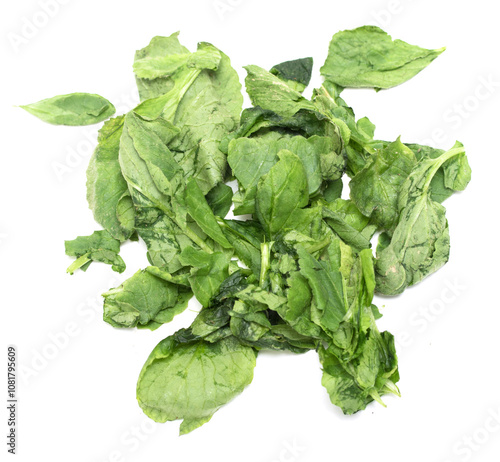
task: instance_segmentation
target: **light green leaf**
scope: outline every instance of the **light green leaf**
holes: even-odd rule
[[[181,55],[185,55],[189,54],[189,50],[180,44],[178,39],[179,31],[167,37],[156,36],[152,39],[149,45],[142,49],[137,51],[135,55],[135,62],[150,59],[164,58],[168,56]],[[136,80],[140,95],[141,101],[148,99],[155,98],[166,93],[172,89],[174,85],[173,80],[169,77],[159,77],[155,79],[142,79],[136,76]]]
[[[155,421],[160,422],[182,419],[181,434],[191,431],[208,421],[217,410],[236,396],[252,381],[256,356],[255,349],[241,345],[234,337],[225,338],[213,344],[200,340],[184,343],[177,343],[173,337],[168,337],[157,345],[149,357],[140,374],[137,386],[137,399],[144,412]]]
[[[223,181],[226,174],[227,164],[226,157],[219,149],[220,142],[227,134],[237,128],[241,111],[243,100],[241,93],[241,85],[236,72],[231,66],[229,58],[223,53],[217,50],[221,54],[220,62],[216,71],[208,70],[203,70],[185,92],[177,108],[173,121],[174,125],[180,129],[179,135],[169,144],[169,148],[174,152],[176,160],[183,169],[187,177],[195,177],[203,194],[207,194],[214,186]],[[213,46],[201,43],[199,47],[203,49]]]
[[[72,93],[70,94],[57,96],[39,101],[40,102],[19,106],[47,123],[57,125],[80,126],[95,124],[103,121],[112,116],[115,112],[115,107],[107,100],[99,95],[86,93]]]
[[[399,40],[392,40],[388,34],[376,26],[364,26],[356,29],[339,32],[333,36],[329,49],[328,56],[320,73],[327,79],[342,87],[387,89],[403,83],[413,77],[428,65],[446,49],[442,48],[433,50],[424,49]]]
[[[254,106],[259,106],[265,110],[270,110],[283,117],[293,117],[299,110],[304,109],[312,111],[318,110],[315,105],[305,98],[297,91],[292,88],[275,75],[255,65],[244,66],[247,71],[247,75],[245,82],[247,91]]]

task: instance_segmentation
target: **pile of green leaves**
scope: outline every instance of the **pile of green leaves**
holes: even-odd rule
[[[60,96],[22,107],[50,124],[83,125],[105,121],[87,172],[87,200],[102,230],[66,243],[66,253],[77,258],[67,271],[86,270],[92,262],[104,262],[120,273],[126,268],[119,252],[122,242],[141,239],[146,245],[150,265],[104,295],[104,320],[116,328],[158,328],[184,310],[193,294],[202,306],[193,324],[158,343],[141,370],[136,394],[143,411],[157,422],[182,419],[181,435],[206,423],[218,409],[242,391],[251,381],[258,352],[265,349],[300,353],[317,350],[323,370],[323,383],[333,403],[351,415],[388,392],[399,395],[397,358],[392,334],[378,331],[376,320],[381,316],[373,301],[374,293],[397,295],[440,268],[448,259],[450,247],[447,218],[441,202],[468,184],[471,174],[463,146],[458,142],[448,151],[374,138],[375,126],[366,118],[356,119],[353,111],[340,96],[344,88],[386,89],[401,84],[418,73],[444,50],[426,50],[391,38],[377,27],[368,26],[335,34],[321,72],[325,81],[308,99],[302,95],[312,76],[311,57],[277,64],[269,71],[255,65],[247,66],[246,89],[253,106],[242,111],[241,84],[226,55],[209,43],[200,43],[193,53],[180,44],[176,35],[154,38],[148,46],[136,53],[134,67],[141,103],[128,113],[111,119],[115,107],[101,96],[81,93]],[[342,199],[343,175],[349,177],[349,199]],[[375,257],[372,253],[371,240],[379,232]],[[232,218],[225,218],[233,206]]]

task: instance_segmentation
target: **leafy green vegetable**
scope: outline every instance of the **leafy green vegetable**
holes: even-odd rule
[[[350,183],[350,195],[362,213],[366,216],[371,216],[380,229],[391,229],[398,217],[398,208],[397,204],[399,192],[401,185],[406,179],[416,164],[415,154],[398,139],[369,158],[364,168],[354,176]]]
[[[292,117],[301,109],[315,111],[316,107],[299,92],[293,89],[277,76],[255,65],[250,65],[245,67],[248,74],[245,80],[247,91],[254,106],[258,106],[265,110],[270,110],[283,117]]]
[[[458,143],[453,148],[435,159],[423,158],[417,165],[402,185],[398,200],[399,220],[391,239],[390,243],[377,253],[377,289],[381,294],[392,295],[400,293],[408,286],[418,283],[425,277],[438,269],[448,261],[450,247],[448,225],[445,215],[445,210],[443,206],[432,200],[430,188],[433,177],[439,169],[447,163],[451,171],[448,175],[448,184],[463,190],[470,179],[470,169],[465,160],[465,151],[462,144]]]
[[[182,419],[180,434],[185,434],[208,422],[216,411],[251,383],[258,351],[267,350],[298,354],[317,350],[323,371],[322,382],[332,402],[350,415],[390,393],[399,396],[399,375],[394,336],[379,331],[376,322],[382,315],[373,302],[375,292],[392,296],[425,278],[449,260],[449,227],[442,202],[455,192],[465,190],[472,174],[462,144],[458,143],[448,152],[430,147],[375,139],[375,125],[366,117],[358,118],[341,96],[344,87],[388,88],[404,82],[428,65],[443,50],[427,50],[392,39],[378,27],[368,26],[335,34],[321,72],[325,79],[309,100],[302,94],[312,78],[312,57],[278,63],[269,71],[255,65],[247,66],[246,89],[253,106],[242,111],[241,85],[227,55],[212,45],[202,41],[193,53],[179,43],[178,34],[153,38],[150,44],[136,53],[133,67],[142,103],[127,113],[109,120],[115,108],[97,95],[73,94],[44,101],[24,108],[53,123],[78,124],[106,121],[99,132],[98,143],[87,170],[87,198],[95,219],[104,229],[66,243],[66,253],[76,258],[67,271],[86,270],[93,261],[109,263],[114,271],[123,272],[126,265],[118,254],[122,241],[143,239],[150,265],[104,294],[104,320],[114,327],[156,329],[184,311],[194,295],[201,307],[191,326],[166,337],[151,353],[138,377],[137,398],[146,415],[159,422]],[[349,200],[343,197],[344,173],[349,177]],[[371,245],[377,232],[378,243],[374,260]]]
[[[106,122],[99,132],[98,145],[90,161],[87,171],[87,199],[94,214],[95,220],[99,223],[116,239],[123,241],[130,237],[134,229],[135,214],[132,201],[129,194],[127,183],[122,174],[121,168],[118,160],[120,140],[123,128],[124,117],[120,116]]]
[[[233,201],[233,192],[230,186],[223,183],[219,183],[207,193],[206,200],[212,211],[214,215],[223,218],[227,215],[232,205]]]
[[[186,186],[186,201],[187,211],[205,233],[224,248],[231,248],[231,245],[223,233],[210,208],[203,194],[194,179],[190,179]]]
[[[403,83],[413,77],[428,65],[446,49],[442,48],[433,50],[424,49],[399,40],[393,41],[387,33],[375,26],[364,26],[356,29],[340,32],[334,35],[330,44],[327,60],[321,70],[322,75],[327,79],[342,87],[387,89]]]
[[[174,316],[185,310],[188,301],[192,295],[190,290],[165,281],[149,272],[139,270],[139,271],[117,288],[104,293],[104,320],[115,327],[146,327],[152,330],[164,323],[170,322]]]
[[[243,101],[241,93],[241,85],[236,72],[231,66],[229,58],[223,53],[219,52],[221,56],[217,71],[207,70],[202,71],[184,95],[178,107],[173,122],[180,130],[179,135],[173,140],[170,147],[176,154],[176,159],[183,169],[186,175],[195,177],[204,195],[225,178],[227,165],[225,156],[219,149],[220,142],[227,134],[237,128]]]
[[[363,250],[358,257],[350,261],[349,277],[344,282],[347,290],[351,292],[349,311],[339,328],[332,336],[332,341],[328,348],[320,347],[319,354],[323,369],[322,385],[327,389],[332,403],[338,405],[345,414],[352,414],[366,407],[369,402],[375,400],[382,404],[381,396],[390,392],[399,396],[399,390],[395,384],[399,379],[394,342],[394,337],[387,332],[379,333],[375,323],[374,308],[371,304],[375,286],[375,279],[371,251]]]
[[[252,347],[243,346],[233,336],[210,344],[200,339],[187,342],[178,342],[174,336],[167,338],[158,344],[149,357],[140,374],[137,386],[137,398],[141,407],[147,415],[157,422],[163,422],[171,420],[183,419],[180,430],[181,435],[187,433],[209,421],[218,409],[237,395],[252,381],[256,358],[256,354]]]
[[[195,295],[199,302],[204,306],[208,306],[213,296],[216,295],[222,282],[228,277],[229,260],[228,255],[221,252],[217,252],[210,254],[195,251],[190,247],[186,247],[181,254],[180,260],[183,265],[192,267],[191,274],[188,279]]]
[[[112,116],[115,112],[115,107],[106,99],[98,95],[86,93],[74,93],[70,94],[57,96],[34,103],[20,106],[22,108],[44,121],[56,125],[81,126],[95,124],[105,120]]]
[[[85,271],[93,261],[105,263],[111,265],[113,270],[120,273],[124,271],[126,267],[124,261],[118,254],[120,250],[120,242],[112,237],[106,230],[96,231],[91,236],[82,236],[70,241],[65,241],[65,250],[67,255],[77,257],[75,261],[68,267],[67,272],[72,274],[78,269]]]
[[[288,61],[275,65],[270,71],[271,74],[275,75],[288,84],[293,89],[301,93],[302,93],[309,83],[311,79],[313,63],[313,59],[311,57]]]
[[[179,32],[176,32],[168,37],[154,37],[151,41],[149,45],[142,49],[137,51],[135,55],[135,62],[149,58],[164,58],[168,56],[180,54],[182,55],[190,53],[188,49],[181,45],[178,39]],[[136,80],[141,101],[158,97],[166,93],[172,89],[174,84],[171,78],[167,77],[160,77],[153,79],[143,79],[136,76]]]
[[[317,317],[316,321],[325,331],[333,332],[337,329],[345,314],[345,309],[342,278],[340,271],[325,262],[317,260],[305,250],[299,247],[298,251],[300,270],[301,273],[307,280],[312,290],[314,307]]]
[[[370,241],[377,229],[376,225],[359,211],[354,203],[350,200],[336,199],[323,208],[323,217],[325,221],[337,235],[343,239],[343,241],[357,250],[365,249],[370,247]]]
[[[308,199],[308,186],[305,171],[302,163],[298,156],[287,150],[283,150],[278,153],[279,160],[273,168],[263,177],[258,186],[256,196],[256,214],[261,224],[271,240],[286,226],[293,227],[293,222],[294,212],[307,205]]]

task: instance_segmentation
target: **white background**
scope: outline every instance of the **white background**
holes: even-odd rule
[[[498,461],[500,452],[500,393],[498,265],[499,106],[500,100],[499,31],[495,1],[477,0],[473,3],[451,1],[268,1],[262,0],[150,1],[57,0],[48,17],[40,0],[4,2],[0,12],[2,61],[0,93],[2,146],[0,161],[1,214],[0,219],[2,343],[17,345],[22,376],[19,380],[18,461],[36,460],[101,462],[189,460],[262,462],[335,460],[436,461]],[[313,86],[319,84],[319,70],[334,32],[367,24],[377,24],[396,37],[427,48],[447,47],[447,51],[410,82],[389,91],[345,91],[345,98],[359,117],[366,115],[377,125],[376,138],[393,140],[401,134],[403,142],[424,142],[449,149],[457,138],[466,145],[474,178],[466,191],[446,200],[452,242],[451,261],[439,272],[397,298],[378,300],[384,314],[379,326],[394,333],[398,343],[402,398],[386,397],[387,409],[375,404],[349,418],[332,406],[320,383],[321,373],[315,352],[302,355],[260,354],[253,382],[242,395],[216,413],[211,422],[187,436],[178,437],[178,422],[156,424],[145,417],[135,401],[135,384],[141,365],[157,342],[194,319],[196,307],[154,332],[117,330],[102,322],[100,294],[147,264],[142,244],[126,244],[121,252],[129,268],[120,276],[104,265],[93,264],[87,273],[64,274],[70,259],[64,255],[63,241],[98,229],[85,200],[85,171],[94,143],[96,127],[53,127],[13,106],[76,91],[98,93],[111,100],[124,113],[137,99],[131,65],[135,50],[146,45],[154,35],[168,35],[180,29],[182,43],[194,50],[197,41],[210,41],[227,53],[243,79],[242,65],[257,64],[266,68],[288,59],[313,56],[315,61]],[[7,432],[6,418],[2,418],[2,436]]]

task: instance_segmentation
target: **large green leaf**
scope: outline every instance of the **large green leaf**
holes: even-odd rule
[[[424,49],[399,40],[392,40],[388,34],[376,26],[364,26],[356,29],[339,32],[332,37],[327,58],[321,70],[321,74],[327,79],[342,87],[387,89],[405,82],[421,71],[443,52],[444,48],[433,50]]]
[[[223,53],[219,51],[221,57],[217,70],[203,70],[186,91],[177,108],[173,122],[180,130],[179,134],[169,145],[170,149],[175,152],[175,157],[188,177],[192,176],[196,179],[204,195],[225,178],[227,164],[225,155],[219,149],[220,142],[228,133],[236,129],[238,124],[243,101],[241,93],[241,85],[236,72],[231,66],[229,58]],[[200,47],[208,47],[208,44],[200,44]]]
[[[197,340],[186,343],[177,343],[174,337],[168,337],[157,345],[146,362],[140,374],[137,386],[137,399],[144,412],[155,421],[160,422],[183,419],[180,429],[180,434],[185,434],[208,422],[217,410],[240,393],[252,380],[256,357],[254,349],[243,345],[231,337],[213,343]]]
[[[402,292],[407,286],[415,284],[444,265],[448,261],[450,245],[448,227],[444,207],[432,199],[430,186],[433,178],[437,172],[445,163],[458,164],[458,168],[454,168],[452,174],[460,188],[464,188],[470,175],[470,169],[465,161],[461,160],[466,155],[462,144],[458,143],[453,148],[435,159],[425,158],[421,160],[409,176],[402,186],[398,201],[399,219],[389,244],[385,244],[377,252],[376,270],[377,274],[377,291],[386,295],[394,295]]]

